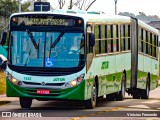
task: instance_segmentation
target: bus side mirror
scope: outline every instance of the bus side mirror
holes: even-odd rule
[[[1,46],[5,45],[7,36],[7,32],[5,31],[3,31],[1,37],[0,45],[3,45]]]
[[[0,55],[0,70],[4,70],[3,71],[6,69],[7,63],[7,58],[6,58],[2,55]]]
[[[91,47],[94,47],[95,43],[95,35],[93,33],[89,33],[89,45],[90,43]]]

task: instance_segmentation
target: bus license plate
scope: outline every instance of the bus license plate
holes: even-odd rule
[[[37,89],[37,94],[50,94],[50,90],[43,90],[39,89],[38,91]]]

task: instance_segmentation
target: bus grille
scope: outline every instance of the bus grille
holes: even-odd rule
[[[65,84],[66,83],[47,83],[44,85],[51,86],[61,86]],[[41,83],[29,82],[23,81],[24,84],[31,85],[41,85]]]

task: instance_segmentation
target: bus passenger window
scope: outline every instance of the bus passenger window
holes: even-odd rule
[[[116,40],[113,40],[113,52],[116,52],[117,50]]]
[[[125,44],[125,25],[120,25],[120,33],[121,37],[120,41],[121,51],[125,51],[125,47],[126,49]]]
[[[99,25],[95,25],[95,29],[94,27],[95,31],[94,34],[95,32],[95,41],[96,39],[95,48],[95,52],[96,54],[100,54],[101,52],[101,42],[100,37],[101,39],[101,32],[100,34],[101,30],[101,26]]]
[[[144,50],[143,46],[144,48],[143,43],[144,45],[143,39],[144,41],[143,37],[144,39],[143,34],[143,29],[141,27],[141,50],[142,54],[144,51],[142,50]]]
[[[107,49],[108,53],[111,53],[112,52],[111,47],[111,40],[108,40]]]
[[[148,32],[146,30],[146,54],[148,54]]]
[[[113,25],[113,51],[115,52],[119,51],[119,47],[118,34],[118,25]]]
[[[130,30],[130,25],[128,25],[128,50],[130,50],[130,34],[131,28]]]
[[[144,29],[143,30],[143,53],[146,53],[146,33]]]
[[[106,39],[105,35],[106,37],[105,32],[105,25],[101,25],[101,53],[106,53],[106,43],[105,45],[106,41]]]

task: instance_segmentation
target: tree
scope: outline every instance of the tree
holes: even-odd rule
[[[66,1],[64,0],[58,0],[59,8],[60,9],[62,9],[64,6]]]
[[[16,12],[18,12],[18,0],[0,0],[0,16],[7,18],[13,13]],[[22,5],[22,11],[28,11],[28,8],[30,4],[31,3],[27,2],[23,4]]]
[[[15,13],[17,9],[18,11],[18,5],[17,1],[13,0],[0,0],[0,16],[2,16],[6,18],[10,16],[14,11]]]
[[[4,27],[6,27],[8,24],[8,19],[12,13],[18,12],[18,0],[0,0],[0,20],[1,28]],[[28,8],[30,4],[29,2],[25,2],[27,3],[23,3],[22,6],[22,11],[28,11]]]
[[[69,0],[69,1],[68,9],[79,8],[77,9],[84,10],[88,10],[93,4],[96,0]],[[60,9],[62,9],[67,2],[66,1],[68,0],[58,0],[59,8]]]
[[[83,9],[87,11],[93,4],[96,0],[81,0],[83,1],[79,3],[81,11]]]

